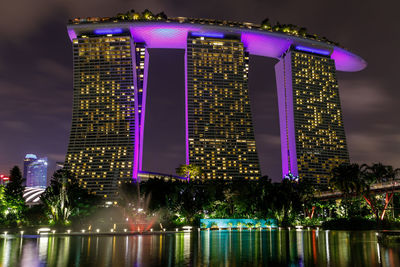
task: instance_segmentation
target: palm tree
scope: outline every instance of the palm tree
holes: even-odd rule
[[[332,177],[329,181],[330,186],[335,189],[343,193],[343,198],[346,202],[351,196],[363,195],[364,199],[363,191],[364,192],[369,190],[369,186],[362,177],[363,175],[362,168],[357,164],[349,164],[345,163],[338,166],[332,169]],[[344,207],[346,216],[348,216],[348,208],[346,204]]]
[[[332,177],[329,181],[330,186],[337,190],[342,192],[345,197],[349,197],[351,195],[356,195],[363,192],[367,189],[367,185],[362,178],[362,172],[360,166],[357,164],[342,164],[332,169]]]

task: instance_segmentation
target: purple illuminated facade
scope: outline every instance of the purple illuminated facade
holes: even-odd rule
[[[135,101],[135,131],[134,154],[133,175],[133,179],[138,179],[138,172],[142,171],[143,148],[144,136],[145,109],[146,103],[147,82],[149,59],[149,54],[144,43],[131,43],[134,51],[132,54],[134,63],[133,66],[134,71],[133,73],[134,79]]]
[[[327,187],[332,168],[349,161],[346,139],[345,135],[336,74],[335,64],[327,51],[296,46],[288,51],[275,66],[277,85],[280,122],[282,162],[282,170],[283,176],[292,175],[308,181],[318,187],[323,188]]]
[[[352,72],[366,68],[366,62],[358,56],[342,48],[329,44],[286,34],[267,31],[250,24],[230,23],[201,23],[185,18],[174,18],[161,21],[124,21],[89,23],[76,23],[68,25],[68,33],[74,47],[74,111],[70,142],[65,166],[81,177],[82,184],[102,195],[113,195],[118,182],[129,179],[137,179],[142,169],[145,114],[149,59],[148,48],[185,49],[185,71],[186,163],[207,164],[217,164],[217,150],[226,149],[221,144],[230,140],[234,147],[247,152],[239,157],[247,156],[254,159],[251,165],[240,165],[243,171],[246,167],[248,177],[260,177],[259,167],[255,145],[253,129],[251,118],[247,96],[248,56],[253,55],[276,58],[280,61],[276,66],[282,149],[283,175],[290,173],[310,178],[301,162],[306,162],[312,171],[318,167],[307,155],[318,155],[322,150],[337,151],[322,157],[318,164],[323,165],[325,170],[348,159],[343,128],[335,74],[336,70]],[[202,146],[215,154],[215,163],[211,157],[207,160],[198,154],[197,160],[190,143],[194,136],[190,130],[195,124],[189,120],[196,115],[190,105],[205,100],[198,95],[193,95],[194,68],[193,53],[201,53],[201,49],[188,51],[189,41],[212,41],[206,45],[211,50],[220,45],[228,47],[234,44],[243,54],[243,61],[237,55],[237,66],[246,79],[235,82],[228,72],[219,78],[209,80],[206,86],[198,79],[197,89],[206,90],[215,85],[215,90],[229,90],[228,86],[216,86],[223,81],[238,90],[242,90],[242,100],[236,105],[247,117],[242,119],[249,129],[244,131],[250,136],[237,135],[226,132],[225,138],[202,138],[204,143],[223,142],[213,147],[209,144]],[[300,127],[298,108],[303,108],[297,104],[302,98],[297,96],[293,68],[295,63],[287,61],[294,48],[299,55],[314,56],[306,59],[317,65],[305,67],[312,71],[320,71],[313,68],[325,65],[323,73],[330,73],[323,79],[328,78],[330,94],[337,95],[337,99],[325,99],[328,106],[325,110],[315,103],[316,107],[309,109],[318,112],[336,112],[336,116],[331,116],[332,123],[323,124],[330,130],[318,132],[322,138],[329,138],[329,146],[320,145],[304,129],[315,126]],[[214,171],[210,167],[211,177],[234,177],[223,173],[235,159],[224,158],[226,166],[216,166]],[[311,152],[299,149],[299,128],[310,147],[313,139],[315,146]],[[328,180],[324,173],[316,171],[318,183],[323,184]],[[317,114],[315,117],[318,124],[329,122],[329,118]],[[202,116],[208,116],[216,111],[215,106],[203,112]],[[214,95],[222,110],[225,103],[218,96]],[[221,73],[208,72],[206,77],[218,77]],[[225,118],[233,115],[223,110]],[[313,89],[325,93],[326,88]],[[302,91],[306,92],[307,86],[304,82]],[[238,170],[238,176],[246,176]],[[204,64],[201,59],[195,64]],[[210,127],[204,129],[203,136]],[[255,153],[254,157],[246,153]],[[297,61],[304,59],[300,56]],[[124,38],[121,44],[120,38]]]

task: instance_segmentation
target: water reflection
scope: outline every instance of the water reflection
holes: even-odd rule
[[[187,233],[179,233],[131,236],[93,236],[89,237],[69,236],[27,236],[23,237],[7,235],[0,238],[0,266],[118,266],[245,266],[263,265],[280,266],[400,266],[400,247],[383,247],[377,244],[375,233],[371,231],[361,232],[299,230],[223,231],[207,231]]]

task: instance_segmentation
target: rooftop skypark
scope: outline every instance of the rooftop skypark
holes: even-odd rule
[[[207,19],[180,17],[169,17],[163,12],[156,14],[154,14],[147,9],[140,13],[132,9],[125,13],[119,13],[115,16],[111,17],[98,17],[76,18],[70,20],[70,24],[95,23],[102,23],[132,21],[157,21],[168,22],[191,23],[195,23],[213,25],[255,29],[277,33],[281,33],[289,35],[322,42],[344,48],[337,42],[332,41],[325,37],[322,37],[308,32],[306,28],[291,24],[281,24],[277,22],[274,24],[267,18],[262,21],[261,24],[257,24],[245,22],[237,22],[225,20]]]

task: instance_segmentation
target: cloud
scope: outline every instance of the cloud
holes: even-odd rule
[[[2,131],[7,130],[11,131],[28,132],[30,128],[29,124],[21,121],[6,120],[1,122],[2,127]],[[4,129],[5,128],[7,129]]]
[[[397,168],[400,167],[400,154],[398,153],[400,150],[400,134],[396,133],[386,133],[388,134],[378,133],[364,132],[362,133],[351,133],[347,135],[349,149],[351,160],[355,162],[361,163],[365,163],[369,164],[375,162],[381,162],[384,164],[392,165]]]
[[[341,101],[344,108],[352,112],[363,113],[375,112],[385,106],[388,106],[392,104],[392,99],[386,92],[385,88],[381,85],[376,82],[368,80],[345,80],[339,81],[340,95]]]
[[[70,81],[72,78],[72,69],[71,69],[56,61],[49,59],[44,58],[46,59],[39,59],[36,63],[36,70],[43,74],[47,77],[51,77],[52,79],[57,78],[65,81]]]

